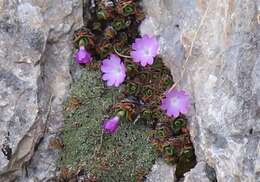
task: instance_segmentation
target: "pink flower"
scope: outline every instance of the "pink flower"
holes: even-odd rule
[[[111,53],[110,58],[102,60],[101,70],[104,74],[103,73],[102,79],[105,81],[107,81],[107,86],[112,86],[113,84],[116,88],[117,87],[125,80],[126,74],[126,70],[125,66],[123,62],[121,62],[120,58],[114,54],[112,54]]]
[[[168,116],[171,116],[178,117],[180,113],[185,114],[188,112],[188,109],[190,105],[189,97],[187,93],[185,91],[181,91],[173,90],[166,94],[166,99],[165,97],[162,101],[161,108],[164,110],[166,110]]]
[[[117,131],[119,123],[119,117],[117,116],[114,117],[108,120],[105,120],[102,126],[102,128],[104,132],[109,134],[113,134]]]
[[[134,62],[141,63],[142,66],[151,65],[153,64],[154,58],[158,53],[159,49],[159,44],[155,37],[149,37],[148,35],[144,35],[142,38],[138,38],[134,40],[136,41],[132,44],[132,48],[133,50],[130,54]]]
[[[86,50],[84,46],[80,46],[80,47],[75,56],[75,59],[78,64],[87,64],[91,62],[91,54],[87,51]]]

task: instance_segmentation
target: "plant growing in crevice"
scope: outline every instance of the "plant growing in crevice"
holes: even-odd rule
[[[106,86],[119,88],[118,95],[116,103],[112,103],[101,107],[107,107],[106,112],[102,112],[103,115],[109,115],[110,120],[99,117],[99,129],[97,129],[97,121],[85,123],[86,131],[80,131],[87,136],[85,143],[92,144],[85,147],[79,145],[75,148],[83,153],[92,152],[93,156],[86,155],[90,162],[85,166],[97,179],[102,181],[106,178],[116,181],[120,179],[114,176],[123,172],[124,179],[130,181],[142,179],[147,172],[153,161],[155,156],[151,146],[169,163],[177,163],[177,172],[181,175],[195,165],[196,161],[193,148],[189,136],[189,132],[187,128],[187,121],[184,115],[188,112],[190,102],[188,94],[184,91],[179,91],[175,89],[170,71],[164,65],[162,60],[159,56],[159,43],[155,37],[150,35],[139,36],[138,27],[141,22],[144,18],[144,14],[140,5],[140,1],[127,0],[111,1],[97,0],[95,9],[90,12],[92,17],[84,27],[75,32],[73,39],[77,50],[76,57],[76,62],[80,64],[90,64],[90,69],[94,64],[96,68],[100,67],[102,74],[101,78]],[[128,166],[122,163],[130,164],[124,159],[116,162],[111,156],[115,155],[121,159],[119,152],[133,157],[131,152],[137,151],[142,153],[144,148],[127,148],[126,146],[131,145],[136,146],[140,142],[150,149],[146,153],[150,158],[144,158],[148,164],[138,172],[133,168],[134,173],[126,174]],[[122,136],[128,143],[121,143]],[[142,157],[134,157],[134,160],[142,160]],[[85,152],[77,148],[79,146],[84,148]],[[114,168],[115,172],[109,173],[112,169],[107,168]],[[78,112],[76,108],[72,113]],[[97,99],[102,100],[103,96]],[[72,143],[68,140],[68,145]],[[88,130],[93,128],[95,131]],[[82,119],[82,123],[86,122]],[[109,146],[112,142],[113,146]]]

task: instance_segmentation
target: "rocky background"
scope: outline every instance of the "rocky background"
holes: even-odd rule
[[[70,72],[70,66],[72,58],[72,51],[71,38],[74,30],[82,26],[82,6],[80,0],[0,0],[0,145],[3,152],[0,152],[0,182],[7,182],[16,179],[15,181],[45,181],[55,175],[56,158],[58,158],[57,151],[51,144],[58,141],[57,136],[63,122],[62,111],[63,107],[62,104],[69,89],[69,85],[72,80]]]
[[[260,58],[260,0],[254,0],[144,0],[148,16],[141,27],[142,33],[148,33],[157,35],[161,45],[161,53],[171,69],[175,81],[180,78],[182,68],[185,63],[186,58],[190,55],[184,76],[177,88],[188,90],[193,100],[193,107],[190,113],[190,127],[192,138],[196,152],[198,164],[191,172],[186,175],[185,182],[195,181],[193,182],[216,180],[222,182],[256,182],[260,181]],[[190,54],[190,47],[194,48]]]
[[[171,69],[175,80],[180,78],[182,65],[184,65],[188,56],[187,68],[183,78],[177,88],[187,89],[192,96],[193,106],[190,115],[190,129],[198,161],[197,166],[185,175],[185,182],[195,181],[246,182],[260,181],[260,54],[260,0],[144,0],[144,6],[148,15],[141,27],[142,33],[155,34],[159,38],[161,45],[161,53]],[[62,125],[62,103],[66,97],[72,79],[71,72],[75,67],[71,65],[73,53],[72,52],[71,37],[74,31],[82,25],[82,5],[80,0],[0,0],[0,145],[2,149],[0,156],[0,181],[46,181],[57,174],[55,168],[58,151],[52,143],[59,143],[58,135]],[[159,160],[152,171],[158,172],[151,175],[149,179],[165,181],[173,181],[173,168],[166,165]]]

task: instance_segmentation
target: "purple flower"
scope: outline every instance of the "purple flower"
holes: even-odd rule
[[[101,70],[104,74],[103,73],[102,79],[105,81],[107,81],[107,86],[111,86],[113,85],[117,87],[123,82],[126,76],[126,70],[125,66],[123,62],[121,62],[120,58],[114,54],[112,54],[111,53],[110,58],[105,59],[102,61]]]
[[[80,47],[75,56],[76,62],[79,64],[86,64],[90,63],[91,59],[91,54],[87,51],[86,50],[84,46],[80,46]]]
[[[105,120],[102,126],[102,128],[104,132],[109,134],[113,134],[117,131],[119,123],[119,117],[117,116],[114,117],[108,120]]]
[[[146,66],[147,64],[152,65],[154,60],[154,57],[158,54],[159,48],[159,44],[155,37],[149,37],[148,35],[144,35],[142,38],[138,38],[134,40],[136,41],[132,44],[132,48],[133,50],[130,54],[134,62],[141,63],[142,66]]]
[[[178,117],[180,113],[185,114],[188,112],[188,109],[190,105],[190,103],[188,93],[187,95],[185,91],[181,91],[173,90],[166,94],[166,98],[163,99],[162,102],[161,108],[167,111],[167,115],[170,116]]]

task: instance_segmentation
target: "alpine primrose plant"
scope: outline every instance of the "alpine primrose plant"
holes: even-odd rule
[[[139,63],[143,66],[152,65],[154,61],[154,59],[157,55],[159,50],[159,44],[156,37],[145,34],[142,38],[136,38],[134,43],[132,45],[131,57],[134,62]],[[162,101],[161,108],[166,111],[167,116],[172,116],[176,118],[181,114],[187,114],[190,103],[188,94],[184,90],[179,91],[174,89],[167,91],[165,97]],[[102,79],[107,82],[107,86],[111,86],[113,85],[117,87],[123,82],[126,76],[126,72],[125,65],[117,55],[111,54],[109,58],[102,61],[101,70],[104,73]]]
[[[166,110],[166,114],[169,116],[172,116],[176,118],[182,113],[183,114],[187,114],[190,103],[188,94],[184,91],[180,91],[176,90],[173,89],[173,90],[169,92],[166,94],[166,98],[163,99],[162,102],[161,108],[164,110]]]
[[[143,66],[152,65],[154,61],[154,59],[157,55],[159,51],[159,43],[156,38],[157,37],[145,35],[140,38],[136,38],[134,43],[132,45],[132,50],[130,54],[132,59],[134,63],[139,63]],[[119,87],[124,81],[126,77],[126,69],[124,64],[118,56],[114,54],[110,54],[109,58],[104,59],[101,64],[101,70],[103,74],[102,79],[106,82],[107,86],[112,86]],[[176,118],[181,114],[187,114],[190,103],[188,94],[184,90],[179,91],[174,89],[167,91],[164,99],[162,100],[161,109],[165,110],[168,116],[172,116]],[[91,57],[89,52],[85,50],[85,47],[81,45],[77,53],[76,52],[76,57],[77,63],[82,64],[86,64],[90,62]],[[110,125],[117,123],[113,126],[117,128],[118,121],[115,122],[118,117],[114,117],[113,119],[107,121],[109,128],[110,126],[109,122],[113,123]],[[116,129],[111,132],[107,132],[112,134],[115,133]],[[106,125],[103,125],[103,129]]]
[[[122,110],[121,110],[117,112],[116,116],[115,116],[110,119],[104,121],[102,125],[102,129],[104,133],[111,134],[113,134],[117,132],[120,122],[120,119],[124,117],[125,116],[125,112]]]
[[[117,116],[114,117],[110,119],[106,120],[105,120],[102,126],[102,128],[104,132],[109,134],[113,134],[117,131],[120,120],[121,119]]]
[[[76,53],[75,55],[75,59],[77,63],[82,65],[90,63],[92,58],[91,59],[91,55],[85,48],[85,42],[83,39],[79,41],[79,48]]]
[[[154,61],[154,58],[158,55],[159,51],[159,43],[156,38],[156,37],[145,34],[140,38],[136,38],[134,42],[131,47],[132,47],[132,51],[130,53],[131,56],[126,56],[119,54],[118,55],[125,57],[129,57],[136,63],[140,63],[144,67],[148,65],[152,65]],[[101,70],[103,74],[102,79],[106,82],[107,86],[112,86],[119,87],[124,81],[126,77],[126,69],[124,64],[118,56],[111,53],[109,57],[103,60],[101,66]],[[181,114],[187,114],[190,103],[188,94],[184,91],[178,91],[172,87],[166,94],[165,98],[162,100],[161,109],[165,110],[167,115],[170,116],[177,117]],[[79,64],[87,64],[91,62],[91,54],[85,49],[86,43],[85,39],[81,39],[79,42],[79,48],[75,56],[76,62]],[[127,5],[131,4],[130,1]]]
[[[177,164],[176,174],[182,175],[195,165],[196,161],[192,144],[190,140],[189,131],[187,127],[187,120],[184,115],[188,113],[190,105],[190,99],[188,93],[183,90],[177,90],[175,87],[179,80],[174,84],[169,69],[165,67],[161,58],[158,54],[160,47],[159,42],[155,36],[145,34],[139,37],[138,27],[144,18],[144,13],[142,9],[140,1],[129,0],[107,1],[95,1],[96,5],[89,9],[93,19],[74,33],[73,40],[77,49],[75,56],[75,62],[81,65],[89,64],[91,65],[88,70],[95,69],[98,76],[95,81],[99,81],[103,89],[97,97],[101,100],[106,98],[106,92],[111,92],[109,99],[113,100],[103,113],[99,111],[100,116],[98,119],[88,118],[84,123],[88,131],[83,135],[88,135],[87,143],[91,144],[91,146],[99,145],[97,150],[90,147],[85,147],[83,152],[91,153],[94,151],[93,156],[89,154],[88,160],[93,159],[92,163],[86,166],[94,176],[105,177],[111,176],[111,180],[116,175],[112,175],[108,168],[108,162],[113,170],[113,174],[121,174],[122,170],[128,171],[126,175],[132,176],[132,172],[128,172],[131,167],[121,168],[122,163],[128,164],[126,161],[132,161],[136,163],[135,159],[128,158],[124,161],[124,156],[143,156],[141,155],[132,155],[128,145],[133,146],[139,142],[142,147],[132,149],[134,154],[139,151],[147,156],[145,151],[150,154],[155,149],[166,162],[173,164]],[[103,86],[112,87],[117,87],[120,96],[114,97],[114,90],[109,90]],[[117,154],[120,160],[115,163],[114,159],[108,158]],[[103,102],[99,104],[102,109],[107,105]],[[88,86],[87,90],[91,90],[96,86]],[[91,91],[91,94],[98,95],[99,92]],[[139,175],[145,177],[147,170]],[[128,142],[121,141],[122,137],[126,138]],[[146,147],[152,147],[147,150],[142,150]],[[149,132],[149,135],[145,136],[147,134],[142,129]],[[152,158],[144,158],[152,162]],[[91,170],[91,166],[95,166],[95,170]],[[140,134],[141,134],[139,139],[134,138]],[[95,123],[97,128],[92,129]],[[139,168],[133,165],[134,170]],[[138,129],[133,132],[133,127]],[[87,82],[91,82],[92,77]],[[93,103],[88,101],[83,103]],[[107,115],[109,119],[104,119]],[[127,176],[126,181],[130,181]],[[118,154],[122,153],[122,157]]]
[[[114,54],[111,54],[109,58],[103,60],[101,66],[101,70],[103,73],[102,79],[105,81],[107,81],[107,86],[113,86],[118,87],[124,80],[126,76],[126,69],[124,64],[118,56]]]
[[[134,62],[139,63],[143,66],[152,65],[155,57],[158,53],[159,48],[159,44],[156,38],[153,36],[144,35],[144,36],[140,38],[136,38],[134,43],[132,45],[131,57]],[[124,64],[118,56],[114,54],[110,54],[109,58],[104,59],[101,64],[101,70],[103,74],[102,79],[106,82],[107,86],[113,86],[118,87],[124,82],[126,75],[126,69]],[[173,89],[166,93],[166,97],[162,100],[161,109],[165,110],[168,116],[172,116],[176,118],[181,114],[187,114],[190,103],[188,94],[184,91],[180,91]],[[107,133],[114,134],[117,130],[120,117],[116,116],[109,120],[106,120],[102,126],[103,130]],[[76,54],[77,63],[81,64],[85,64],[90,62],[91,57],[89,53],[85,49],[82,44]]]
[[[134,40],[136,41],[132,44],[132,47],[133,51],[131,51],[131,56],[134,62],[139,63],[143,66],[150,65],[152,65],[155,57],[158,53],[159,48],[159,44],[155,37],[149,37],[148,35],[144,35],[142,38],[138,38]]]

